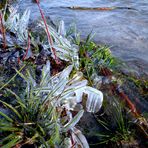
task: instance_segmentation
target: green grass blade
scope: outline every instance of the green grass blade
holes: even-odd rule
[[[13,120],[4,113],[0,111],[0,115],[4,117],[7,121],[13,122]]]
[[[21,142],[22,140],[20,136],[18,136],[16,137],[8,143],[2,146],[1,148],[11,148]]]
[[[0,90],[7,86],[18,74],[16,73],[11,79],[0,88]],[[27,65],[22,66],[22,67],[18,72],[22,71],[22,69]]]
[[[11,134],[4,138],[0,141],[0,145],[2,145],[3,142],[4,144],[4,142],[9,140],[9,141],[15,137],[17,136],[17,135],[13,133],[14,134]]]
[[[0,130],[3,131],[9,131],[13,132],[16,131],[20,131],[20,129],[18,128],[13,127],[9,126],[2,126],[4,127],[0,127]]]
[[[42,127],[38,124],[37,126],[38,126],[42,134],[43,135],[47,134],[46,133]]]
[[[7,103],[3,101],[0,100],[0,102],[8,108],[12,110],[21,120],[22,118],[22,117],[18,111],[13,107]]]
[[[21,72],[16,69],[15,68],[16,73],[21,77],[27,82],[28,82],[27,76],[26,78]]]
[[[22,100],[16,93],[9,89],[6,89],[6,90],[16,97],[17,101],[21,106],[21,107],[26,108],[26,107],[22,101]]]

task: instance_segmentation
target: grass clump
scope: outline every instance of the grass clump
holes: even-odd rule
[[[116,99],[113,99],[109,102],[103,103],[105,104],[103,113],[100,115],[96,116],[96,118],[100,126],[104,129],[103,132],[97,133],[96,136],[98,136],[100,140],[99,141],[101,142],[97,144],[105,144],[107,145],[111,143],[116,143],[116,144],[121,141],[125,141],[128,142],[133,138],[134,134],[135,133],[131,130],[132,122],[129,117],[131,115],[128,115],[124,108],[125,106],[117,101],[117,97]]]

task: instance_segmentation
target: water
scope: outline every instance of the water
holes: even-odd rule
[[[40,0],[40,4],[45,13],[46,16],[50,16],[50,17],[55,23],[59,20],[64,20],[67,26],[74,22],[77,26],[83,38],[85,38],[92,30],[96,34],[94,38],[95,42],[106,44],[110,46],[112,51],[114,55],[120,58],[133,64],[138,63],[138,65],[135,65],[148,72],[148,0],[136,0],[138,1],[132,0],[91,0]],[[21,11],[24,11],[28,6],[31,10],[31,20],[33,21],[39,19],[40,15],[37,5],[30,0],[22,0],[19,3]],[[87,10],[89,11],[76,10],[72,10],[65,8],[60,7],[68,7],[71,6],[94,7],[110,7],[114,6],[117,7],[130,7],[134,9],[118,9],[110,11],[95,11]]]

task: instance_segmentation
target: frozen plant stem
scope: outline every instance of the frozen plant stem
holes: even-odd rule
[[[59,62],[57,58],[55,49],[52,47],[53,43],[53,41],[48,29],[47,23],[43,12],[40,6],[39,1],[40,0],[36,0],[36,2],[38,6],[41,16],[45,25],[46,30],[49,43],[50,43],[50,46],[55,58],[55,61],[58,65]]]
[[[6,46],[6,39],[5,28],[4,27],[2,18],[3,18],[2,12],[0,12],[0,28],[3,38],[3,47],[5,50]]]
[[[30,37],[28,32],[28,43],[25,55],[23,57],[23,62],[27,56],[28,52],[30,49]]]

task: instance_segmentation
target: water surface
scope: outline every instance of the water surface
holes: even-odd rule
[[[138,61],[143,68],[148,72],[148,0],[136,0],[138,1],[132,0],[40,0],[40,4],[45,13],[46,16],[50,16],[50,17],[55,23],[59,20],[64,20],[67,26],[74,22],[77,26],[83,38],[85,38],[92,30],[96,34],[94,38],[95,42],[106,44],[110,46],[112,51],[114,55],[124,60],[131,62],[132,60],[134,65],[134,61]],[[25,10],[28,6],[31,10],[31,20],[37,20],[40,16],[40,14],[37,5],[30,0],[22,0],[19,3],[21,11]],[[85,11],[79,10],[72,10],[62,7],[72,7],[70,6],[93,7],[129,7],[134,9],[118,9],[110,11],[93,11],[89,10]]]

